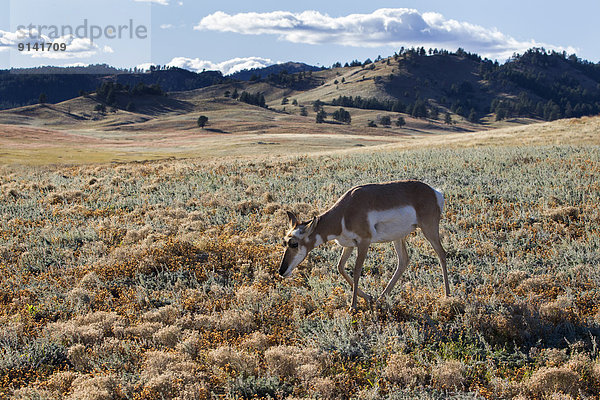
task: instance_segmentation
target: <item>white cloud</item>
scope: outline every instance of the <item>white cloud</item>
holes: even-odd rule
[[[338,17],[331,17],[316,11],[306,11],[299,13],[284,11],[277,11],[265,13],[240,13],[232,15],[219,11],[205,17],[193,28],[197,30],[207,30],[254,35],[269,34],[278,35],[280,39],[296,43],[319,44],[335,44],[358,47],[403,46],[420,46],[453,49],[461,47],[488,57],[497,58],[509,57],[514,52],[521,52],[532,47],[544,47],[550,49],[573,51],[575,49],[540,43],[534,40],[520,41],[499,31],[495,28],[486,28],[466,22],[447,19],[442,14],[430,12],[422,13],[414,9],[400,8],[385,8],[376,10],[369,14],[354,14]]]
[[[34,58],[62,59],[83,58],[88,58],[100,52],[109,53],[115,52],[111,47],[105,45],[102,49],[89,38],[79,38],[72,35],[67,35],[51,39],[46,35],[38,33],[35,29],[30,30],[22,29],[15,32],[9,32],[0,30],[0,49],[17,49],[20,43],[29,44],[30,47],[36,44],[40,45],[48,43],[66,44],[66,51],[24,51],[19,53]]]
[[[25,36],[27,32],[23,30],[19,30],[15,32],[12,32],[0,30],[0,47],[5,48],[16,47],[17,43],[21,42]]]
[[[66,59],[79,58],[86,58],[91,57],[101,52],[108,53],[112,53],[114,52],[112,48],[108,46],[104,46],[101,50],[98,45],[94,43],[88,38],[77,38],[72,35],[68,35],[53,40],[49,40],[49,42],[58,43],[65,43],[67,46],[67,50],[63,52],[59,51],[43,52],[32,52],[31,55],[34,58]]]
[[[204,70],[215,70],[220,71],[225,75],[232,74],[245,69],[262,68],[276,63],[270,59],[258,57],[235,58],[225,61],[219,63],[215,63],[210,61],[202,60],[198,58],[175,57],[166,65],[181,68],[196,72],[200,72]]]
[[[152,63],[145,63],[137,65],[137,69],[143,71],[149,71],[151,66],[155,65]]]
[[[161,24],[160,27],[162,29],[169,29],[173,27],[173,25],[171,24]]]
[[[70,63],[59,65],[62,67],[86,67],[92,64],[80,62],[73,62],[75,63]]]
[[[167,5],[169,4],[169,0],[133,0],[136,2],[142,2],[153,3],[161,5]]]

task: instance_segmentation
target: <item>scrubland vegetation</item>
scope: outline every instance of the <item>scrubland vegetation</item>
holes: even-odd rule
[[[535,398],[542,399],[597,398],[600,388],[600,361],[598,354],[600,286],[600,149],[596,146],[536,146],[415,150],[231,162],[174,161],[48,168],[0,166],[0,396],[22,399],[112,399],[297,398],[365,399],[442,398]],[[446,206],[442,222],[443,243],[448,253],[452,298],[443,298],[441,271],[434,253],[419,231],[408,239],[411,263],[389,299],[371,308],[361,300],[357,314],[347,313],[349,289],[335,270],[339,250],[332,244],[316,249],[288,281],[276,276],[288,208],[307,218],[324,210],[351,186],[361,183],[410,178],[421,179],[445,192]],[[380,293],[395,268],[394,253],[390,244],[376,246],[367,261],[361,284],[369,293]]]

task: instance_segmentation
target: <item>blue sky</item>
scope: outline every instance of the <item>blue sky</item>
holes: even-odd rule
[[[245,67],[257,67],[276,62],[295,61],[328,66],[337,61],[343,62],[390,55],[400,47],[420,46],[453,49],[460,47],[503,62],[513,52],[521,52],[528,47],[537,46],[567,51],[594,62],[600,61],[600,48],[597,44],[600,26],[596,20],[600,12],[600,2],[585,0],[557,1],[521,0],[485,1],[463,0],[456,1],[426,0],[385,1],[377,0],[355,2],[306,0],[301,2],[264,1],[256,2],[222,0],[218,2],[183,0],[9,0],[2,0],[0,7],[0,68],[47,65],[69,65],[104,63],[120,67],[132,67],[150,64],[174,65],[194,70],[215,69],[230,73]],[[18,52],[17,43],[65,43],[68,49],[64,52]],[[78,37],[68,31],[84,25],[88,25],[87,37]],[[127,36],[130,27],[140,29],[141,36]],[[92,24],[97,35],[90,38]],[[121,37],[115,37],[120,25]]]

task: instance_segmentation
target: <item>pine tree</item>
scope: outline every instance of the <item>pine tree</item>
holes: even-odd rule
[[[316,123],[322,123],[324,122],[326,117],[327,117],[327,113],[322,109],[321,110],[317,112],[316,117]]]
[[[135,104],[131,101],[127,103],[126,107],[126,111],[132,112],[135,111]]]
[[[478,117],[476,112],[475,109],[472,108],[470,111],[468,118],[468,121],[473,123],[477,123],[478,121]]]
[[[200,128],[204,128],[208,121],[208,117],[202,115],[198,117],[197,123]]]
[[[335,111],[332,115],[333,118],[338,121],[349,124],[351,123],[351,118],[350,113],[343,108],[339,108],[341,109]]]
[[[111,87],[108,92],[107,96],[106,97],[106,103],[110,106],[114,105],[116,102],[116,97],[114,89]]]
[[[496,111],[496,121],[500,121],[505,119],[507,115],[507,111],[506,108],[497,108]]]
[[[447,112],[445,113],[444,122],[445,124],[450,125],[453,123],[452,120],[452,118],[449,112]]]
[[[323,106],[323,102],[322,102],[318,99],[313,102],[313,109],[315,112],[319,112],[322,108]]]
[[[412,116],[416,118],[426,118],[427,116],[427,109],[425,103],[421,100],[417,100],[414,105],[413,109],[412,110]]]

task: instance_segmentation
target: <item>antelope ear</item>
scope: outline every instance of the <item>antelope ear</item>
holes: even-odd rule
[[[305,229],[305,233],[306,235],[310,235],[313,232],[317,225],[319,220],[319,217],[315,216],[307,225]]]
[[[298,223],[298,220],[296,216],[293,212],[287,211],[287,215],[289,219],[290,227],[292,229],[296,227]]]

